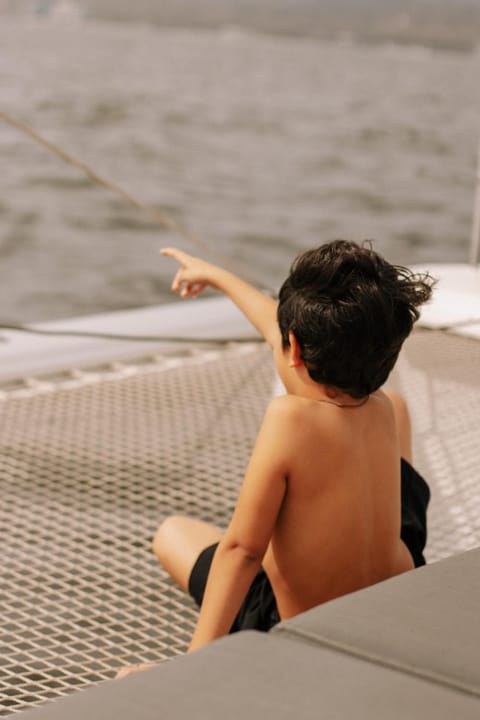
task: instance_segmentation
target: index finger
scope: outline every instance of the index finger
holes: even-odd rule
[[[175,248],[163,248],[160,250],[160,254],[172,257],[182,264],[188,256],[187,254]]]

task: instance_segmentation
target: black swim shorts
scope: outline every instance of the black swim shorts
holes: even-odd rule
[[[430,498],[430,490],[424,479],[407,461],[401,458],[401,512],[402,516],[401,531],[401,538],[409,550],[414,561],[415,567],[425,565],[425,559],[423,553],[427,539],[427,509]]]
[[[232,633],[242,630],[253,629],[266,632],[281,620],[279,615],[274,594],[269,580],[262,567],[255,577],[236,617],[230,631]],[[205,548],[198,558],[192,570],[189,580],[189,592],[200,608],[202,602],[210,568],[218,543]]]

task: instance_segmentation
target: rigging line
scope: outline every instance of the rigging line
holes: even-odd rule
[[[222,253],[215,250],[206,242],[186,231],[173,220],[169,215],[150,206],[139,200],[120,186],[95,172],[90,166],[76,158],[38,133],[29,126],[5,112],[0,111],[0,118],[11,126],[19,130],[39,144],[58,156],[66,163],[75,167],[80,170],[94,182],[106,188],[120,196],[129,204],[147,214],[153,221],[180,236],[190,244],[201,249],[228,267],[234,270],[251,283],[270,292],[275,291],[267,287],[261,281]]]
[[[422,326],[422,330],[427,330],[445,332],[453,331],[459,329],[473,325],[480,325],[480,317],[474,317],[461,320],[450,323],[444,325]]]
[[[134,335],[104,332],[67,330],[51,330],[35,328],[19,324],[6,324],[0,323],[0,330],[10,330],[27,333],[50,336],[69,337],[86,337],[113,340],[140,342],[196,343],[215,344],[224,345],[232,343],[249,343],[264,342],[263,338],[258,336],[246,337],[198,337],[176,336]]]

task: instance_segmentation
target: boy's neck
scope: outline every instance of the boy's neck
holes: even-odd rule
[[[316,401],[332,404],[338,407],[343,408],[357,408],[362,406],[366,404],[370,397],[370,394],[360,399],[355,400],[352,398],[348,401],[338,401],[331,399],[319,399]]]
[[[290,393],[301,396],[315,401],[328,403],[340,407],[360,407],[366,404],[370,396],[370,394],[361,398],[355,398],[338,388],[318,383],[313,380],[309,376],[306,378],[298,378],[299,382],[295,383],[296,387],[291,387]]]

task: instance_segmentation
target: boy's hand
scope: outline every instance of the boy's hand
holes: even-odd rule
[[[165,248],[160,251],[162,255],[168,256],[174,258],[181,265],[175,276],[171,287],[172,291],[179,293],[181,297],[196,297],[208,286],[217,287],[215,280],[215,271],[219,271],[216,266],[184,252],[173,248]]]
[[[174,248],[165,248],[160,251],[162,255],[174,258],[180,265],[171,285],[173,291],[179,293],[182,298],[196,297],[208,286],[225,293],[245,315],[269,344],[272,348],[277,344],[279,332],[276,316],[277,310],[277,305],[276,301],[251,285],[237,277],[232,273],[218,266]]]

